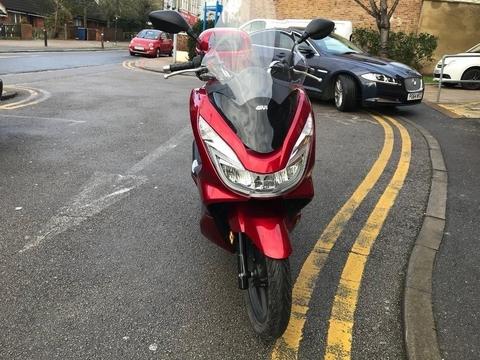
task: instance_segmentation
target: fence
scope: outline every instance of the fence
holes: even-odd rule
[[[474,84],[479,83],[480,85],[480,78],[477,80],[463,80],[445,79],[443,78],[445,65],[445,60],[448,58],[469,58],[473,57],[476,58],[480,58],[480,54],[478,55],[473,54],[471,55],[447,55],[443,56],[441,63],[439,82],[438,88],[437,99],[436,98],[437,103],[440,102],[440,99],[442,87],[442,83],[456,83],[454,84],[461,83],[472,83]]]
[[[11,24],[13,25],[7,24],[3,24],[5,25],[0,25],[0,39],[21,39],[22,35],[21,26],[20,24]]]

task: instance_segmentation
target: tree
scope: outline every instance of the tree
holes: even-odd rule
[[[47,28],[51,29],[53,33],[53,37],[57,37],[59,32],[60,25],[66,24],[71,21],[72,15],[69,9],[69,3],[65,0],[53,0],[53,13],[46,17],[45,21]]]
[[[387,46],[391,23],[390,25],[390,20],[397,7],[399,0],[392,0],[394,5],[391,5],[389,10],[387,0],[380,0],[379,6],[377,4],[377,0],[368,0],[369,4],[368,5],[363,2],[363,0],[353,0],[358,4],[370,15],[375,18],[376,22],[380,35],[380,55],[387,56]]]
[[[109,26],[111,21],[114,21],[117,15],[123,22],[134,23],[141,27],[146,25],[145,24],[148,19],[148,13],[155,9],[152,0],[99,0],[98,4],[102,12],[106,18]]]

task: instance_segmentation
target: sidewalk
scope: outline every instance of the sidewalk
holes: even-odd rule
[[[428,105],[437,110],[452,118],[475,118],[480,119],[480,90],[467,90],[460,88],[442,88],[441,93],[440,101],[438,104],[437,101],[438,85],[426,85],[425,91],[424,100]]]
[[[101,46],[101,42],[97,41],[63,40],[48,40],[48,47],[44,47],[44,40],[0,40],[0,53],[23,52],[66,51],[77,51],[98,50],[102,50]],[[113,42],[105,42],[104,46],[106,50],[123,49],[127,49],[129,42],[118,42],[116,46]]]
[[[143,57],[139,58],[132,58],[135,62],[134,66],[144,70],[163,73],[163,67],[170,64],[174,63],[174,57],[163,56],[159,58],[147,58]],[[188,52],[178,51],[177,56],[176,63],[188,61]]]

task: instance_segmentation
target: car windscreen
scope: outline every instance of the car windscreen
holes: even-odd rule
[[[142,30],[139,34],[138,32],[137,38],[142,38],[146,39],[153,40],[157,39],[160,33],[159,31],[155,30]]]
[[[346,39],[342,37],[335,34],[332,34],[321,40],[311,40],[319,47],[321,51],[330,54],[337,55],[353,53],[364,53],[364,51]]]
[[[477,44],[477,45],[467,51],[469,53],[480,53],[480,44]]]

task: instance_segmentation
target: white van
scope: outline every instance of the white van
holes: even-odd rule
[[[287,28],[291,28],[304,29],[308,24],[311,20],[305,19],[286,19],[282,20],[268,19],[254,19],[242,25],[240,28],[241,29],[249,33],[272,28],[278,28],[282,29]],[[353,29],[352,22],[350,21],[333,20],[335,24],[335,28],[334,32],[338,35],[350,40],[352,33]]]

